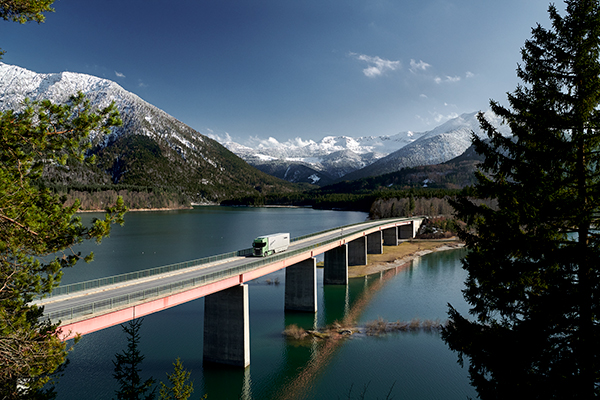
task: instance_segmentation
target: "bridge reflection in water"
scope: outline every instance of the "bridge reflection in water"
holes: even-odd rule
[[[44,315],[52,321],[61,320],[61,338],[65,340],[112,326],[205,296],[204,331],[204,361],[247,367],[250,361],[248,286],[244,283],[285,268],[285,310],[293,312],[317,312],[316,256],[324,253],[324,284],[348,285],[348,266],[367,264],[367,254],[382,254],[384,245],[396,246],[400,240],[414,238],[423,218],[403,218],[372,221],[341,227],[293,239],[287,251],[260,260],[249,256],[251,249],[110,277],[57,287],[51,296],[36,303],[45,307]]]

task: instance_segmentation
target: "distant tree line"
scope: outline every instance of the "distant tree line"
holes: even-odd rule
[[[395,217],[409,217],[415,215],[426,215],[430,216],[449,215],[453,214],[453,208],[449,203],[447,198],[423,198],[406,197],[400,198],[377,199],[373,202],[369,211],[369,219],[379,219]]]
[[[422,206],[423,200],[442,199],[455,196],[461,191],[448,189],[434,189],[424,188],[405,190],[367,191],[363,193],[334,193],[325,188],[306,192],[299,192],[287,194],[269,194],[258,196],[248,196],[222,201],[221,205],[263,206],[268,205],[282,205],[311,207],[317,209],[336,209],[341,210],[371,212],[374,203],[379,200],[402,199],[408,199],[412,197],[414,202],[419,200],[420,210],[428,207]],[[443,208],[444,212],[450,213],[447,208]]]
[[[77,199],[81,202],[79,210],[101,210],[105,208],[107,204],[111,204],[116,196],[121,196],[126,206],[130,209],[152,209],[169,208],[174,209],[190,207],[190,199],[184,194],[161,188],[156,188],[144,186],[122,185],[113,185],[109,186],[99,185],[87,185],[75,184],[77,185],[63,186],[54,185],[50,187],[51,190],[62,197],[66,206],[70,206],[74,204]]]

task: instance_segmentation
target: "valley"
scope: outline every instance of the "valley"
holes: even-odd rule
[[[66,205],[80,199],[82,211],[102,209],[119,195],[124,197],[130,209],[168,209],[187,208],[194,204],[252,205],[257,206],[275,204],[364,211],[369,212],[374,201],[379,198],[440,197],[451,195],[474,182],[474,171],[481,160],[470,147],[471,133],[482,137],[475,112],[461,115],[427,132],[403,132],[390,136],[327,136],[318,141],[299,138],[282,142],[271,137],[267,140],[253,139],[248,145],[200,133],[109,80],[88,75],[67,72],[42,74],[0,62],[0,110],[23,109],[25,98],[32,102],[47,98],[56,103],[68,102],[71,95],[83,92],[95,108],[102,108],[114,101],[124,122],[107,136],[91,134],[92,147],[88,155],[96,157],[96,165],[46,166],[41,184],[66,197]],[[506,129],[496,116],[486,113],[486,118],[505,134]]]

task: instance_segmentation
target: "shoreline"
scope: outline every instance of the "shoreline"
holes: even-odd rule
[[[128,209],[127,212],[141,212],[164,211],[170,211],[189,210],[195,208],[190,206],[190,207],[168,208],[152,208]],[[103,213],[107,211],[103,209],[96,209],[94,210],[79,210],[75,213]]]
[[[141,212],[164,211],[168,211],[189,210],[202,207],[209,206],[221,206],[217,203],[192,203],[192,205],[188,207],[154,208],[136,208],[128,209],[127,212]],[[293,206],[266,205],[262,206],[232,206],[235,207],[245,207],[268,208],[312,208],[309,206]],[[81,210],[81,209],[76,212],[79,213],[101,213],[106,211],[103,209]]]
[[[348,268],[348,278],[355,278],[362,277],[402,266],[407,268],[410,261],[427,254],[439,251],[451,250],[464,247],[465,244],[457,238],[452,238],[439,240],[435,239],[415,239],[403,242],[396,246],[383,246],[383,254],[369,254],[367,257],[367,265],[352,266]]]

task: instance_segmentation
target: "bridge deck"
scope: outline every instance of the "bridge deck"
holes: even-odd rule
[[[167,273],[70,294],[51,297],[37,302],[45,307],[44,315],[54,321],[62,320],[63,337],[67,339],[73,337],[76,332],[83,334],[88,333],[199,298],[260,277],[330,250],[373,232],[411,223],[418,218],[404,219],[397,219],[372,221],[320,233],[291,243],[287,251],[266,258],[242,257],[233,257],[211,263]]]

